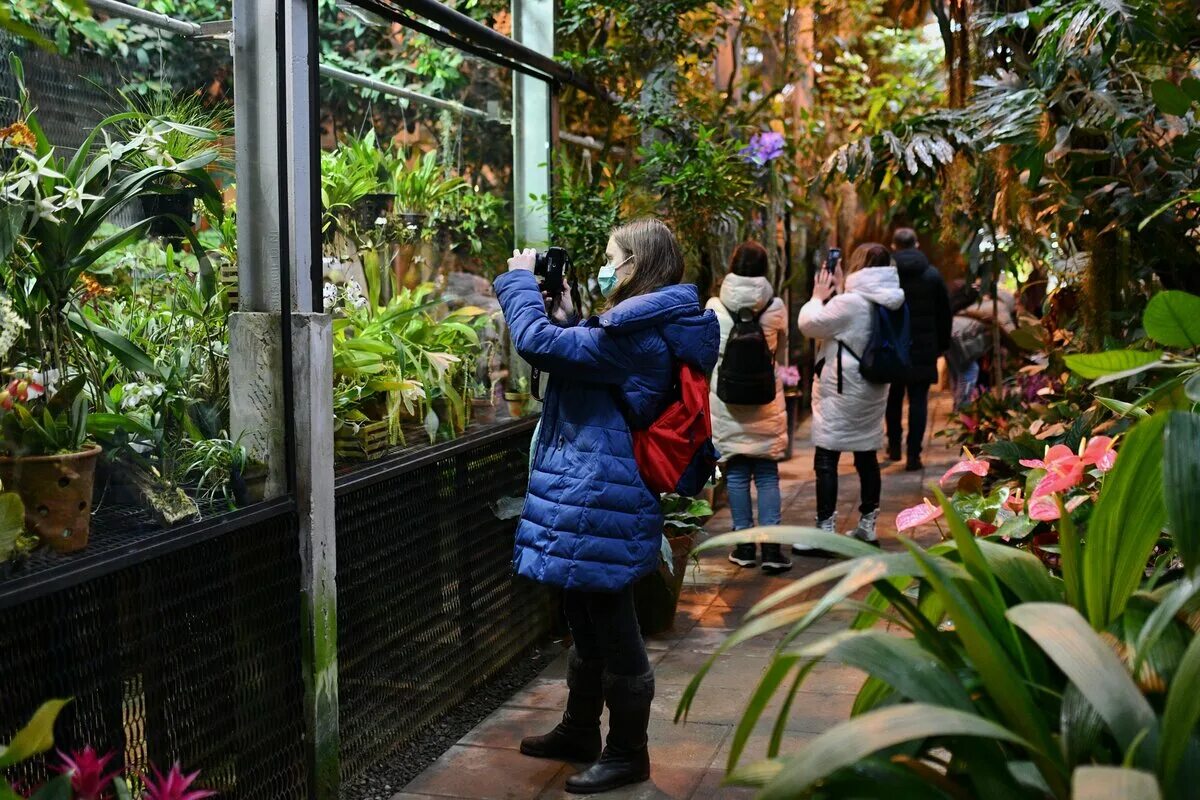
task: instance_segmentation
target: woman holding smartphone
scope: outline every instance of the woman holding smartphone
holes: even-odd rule
[[[833,271],[822,269],[816,276],[812,299],[799,310],[799,326],[803,334],[820,340],[817,357],[817,377],[813,389],[813,440],[815,447],[814,465],[817,487],[817,527],[833,533],[836,529],[838,480],[838,462],[843,452],[852,451],[861,489],[859,523],[849,534],[867,542],[875,542],[881,490],[881,480],[876,451],[883,445],[882,425],[889,385],[870,383],[860,372],[857,354],[863,353],[871,337],[874,303],[893,310],[901,307],[906,299],[888,249],[879,243],[867,243],[855,248],[844,276],[839,257],[833,264]],[[806,553],[803,547],[794,547],[796,553]]]

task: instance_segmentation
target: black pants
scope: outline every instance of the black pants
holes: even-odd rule
[[[632,585],[616,593],[586,592],[568,590],[564,592],[564,609],[578,655],[585,660],[604,660],[606,673],[622,676],[642,676],[651,670],[636,614]]]
[[[920,457],[927,425],[928,401],[931,383],[926,381],[910,383],[893,383],[890,388],[886,410],[886,428],[889,448],[894,450],[900,448],[903,432],[902,417],[904,398],[907,393],[909,404],[909,428],[907,440],[907,456],[909,460],[916,460]]]
[[[819,447],[815,448],[814,465],[816,476],[818,518],[822,520],[829,518],[836,510],[838,491],[838,463],[842,452]],[[881,491],[881,480],[876,451],[854,452],[854,464],[859,477],[861,490],[860,503],[860,512],[865,514],[875,510],[879,507]]]

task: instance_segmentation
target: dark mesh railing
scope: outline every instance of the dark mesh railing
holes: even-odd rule
[[[75,583],[62,580],[42,592],[0,594],[0,741],[7,741],[46,698],[72,697],[56,727],[56,745],[66,751],[88,743],[139,770],[150,764],[168,766],[177,759],[188,769],[201,769],[203,783],[227,798],[295,798],[307,795],[303,748],[303,687],[300,654],[300,552],[294,514],[288,510],[217,534],[201,529],[156,551],[149,541],[125,554],[119,547],[90,554],[92,576]],[[45,777],[45,763],[39,759],[8,774],[33,785]]]
[[[379,462],[343,478],[337,504],[338,620],[339,696],[343,778],[348,781],[385,757],[545,635],[551,623],[549,596],[540,586],[513,578],[511,566],[514,531],[513,501],[525,492],[532,422],[526,420],[433,450],[421,458]]]

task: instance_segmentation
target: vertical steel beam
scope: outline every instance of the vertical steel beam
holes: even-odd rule
[[[532,199],[550,196],[551,127],[551,86],[545,81],[515,72],[513,120],[515,236],[517,246],[539,246],[547,243],[549,236],[549,204]],[[512,0],[513,35],[518,42],[548,57],[554,56],[554,0]]]

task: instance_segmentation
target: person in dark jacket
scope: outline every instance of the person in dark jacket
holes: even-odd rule
[[[649,779],[647,728],[655,681],[634,610],[632,583],[657,568],[664,522],[659,499],[644,484],[635,461],[630,429],[647,428],[665,407],[681,361],[711,372],[719,351],[719,324],[713,312],[702,310],[697,287],[679,284],[684,268],[681,252],[669,227],[656,219],[641,219],[614,230],[597,280],[608,301],[604,312],[573,326],[568,291],[559,298],[544,298],[533,272],[534,250],[516,253],[494,285],[517,352],[549,376],[541,420],[533,449],[528,490],[516,537],[514,565],[518,575],[564,589],[563,603],[573,639],[568,668],[568,700],[562,722],[547,734],[523,739],[520,750],[526,755],[595,764],[567,780],[567,791],[589,795]],[[610,710],[609,735],[601,753],[600,717],[605,702]]]
[[[893,257],[909,309],[911,324],[911,370],[906,380],[891,384],[885,413],[889,460],[900,461],[901,455],[903,402],[906,395],[909,401],[909,427],[906,450],[908,471],[922,470],[921,453],[927,425],[929,389],[938,378],[937,361],[950,345],[952,317],[947,288],[941,275],[920,250],[917,235],[912,228],[898,228],[893,235]]]

